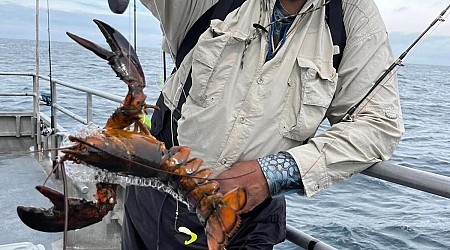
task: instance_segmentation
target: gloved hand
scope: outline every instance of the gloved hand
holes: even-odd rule
[[[108,0],[109,7],[112,12],[116,14],[120,14],[124,13],[128,6],[129,2],[129,0]]]
[[[220,185],[220,192],[224,194],[238,186],[244,187],[247,191],[247,203],[241,213],[245,213],[250,211],[269,197],[269,190],[267,182],[265,177],[257,160],[248,161],[238,162],[232,165],[230,169],[223,172],[215,178],[220,179],[227,178],[224,180],[217,180]],[[248,173],[252,174],[244,175]]]

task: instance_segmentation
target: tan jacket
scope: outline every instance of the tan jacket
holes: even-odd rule
[[[257,34],[253,24],[268,25],[275,0],[247,0],[240,8],[228,15],[224,22],[214,20],[210,28],[201,36],[197,45],[186,57],[178,71],[167,80],[163,91],[168,107],[174,109],[181,93],[181,87],[191,67],[193,84],[186,102],[183,107],[183,115],[179,122],[178,132],[180,145],[192,147],[192,156],[205,159],[207,165],[221,171],[238,161],[254,159],[281,151],[287,151],[294,157],[299,167],[307,197],[345,179],[379,161],[389,159],[398,143],[403,132],[403,126],[398,93],[396,75],[391,75],[359,108],[353,117],[353,122],[338,122],[348,109],[362,99],[379,76],[394,61],[384,24],[373,0],[343,0],[344,20],[347,36],[347,41],[338,75],[332,65],[332,55],[339,52],[332,42],[330,32],[325,20],[325,7],[307,14],[302,18],[298,16],[292,25],[285,43],[271,61],[265,62],[268,45],[268,33]],[[207,0],[142,0],[162,23],[165,32],[166,50],[175,54],[180,42],[195,20],[215,2]],[[332,126],[302,145],[316,130],[326,116]],[[308,0],[300,13],[322,5],[326,0]],[[158,8],[154,8],[153,2],[158,3]],[[245,45],[253,35],[250,44]]]

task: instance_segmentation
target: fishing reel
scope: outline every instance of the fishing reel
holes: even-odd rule
[[[45,137],[47,137],[53,134],[54,133],[54,129],[49,127],[50,126],[48,126],[42,121],[40,121],[40,127],[41,135]]]

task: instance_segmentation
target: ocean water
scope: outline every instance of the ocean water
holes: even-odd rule
[[[288,207],[288,223],[293,226],[339,249],[450,249],[450,200],[366,176],[358,174],[350,180],[334,186],[310,198],[291,195],[287,197]],[[404,121],[406,130],[402,140],[391,161],[393,163],[439,174],[450,176],[450,102],[450,66],[411,65],[406,62],[406,66],[399,69],[399,84]],[[117,79],[107,64],[90,52],[73,43],[52,42],[51,46],[52,78],[124,96],[127,90],[126,85]],[[0,38],[0,72],[34,72],[35,67],[34,41],[4,39]],[[160,91],[163,72],[161,50],[152,48],[138,48],[138,53],[146,75],[148,103],[154,103]],[[83,117],[86,117],[86,98],[84,94],[77,93],[64,87],[58,87],[57,92],[59,104]],[[30,77],[10,77],[0,76],[1,93],[32,92],[32,82]],[[31,97],[0,97],[1,103],[0,112],[32,110]],[[103,124],[118,104],[113,102],[94,97],[94,123]],[[42,75],[49,75],[48,44],[43,42],[41,46],[40,62]],[[58,113],[58,122],[70,131],[74,131],[79,128],[77,122]],[[294,249],[295,245],[283,243],[276,249]],[[49,92],[48,82],[41,81],[41,92]],[[40,108],[49,114],[49,108],[44,105]]]

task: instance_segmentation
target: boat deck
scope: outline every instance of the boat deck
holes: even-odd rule
[[[47,233],[39,232],[29,228],[20,221],[15,208],[20,205],[32,205],[40,207],[51,207],[50,201],[39,193],[34,187],[39,184],[42,184],[46,177],[46,174],[37,160],[30,154],[24,154],[24,151],[13,150],[9,150],[0,154],[0,181],[1,185],[0,194],[0,208],[2,219],[2,223],[0,223],[0,245],[22,242],[30,242],[36,245],[40,244],[44,245],[45,249],[57,249],[61,243],[62,233]],[[54,188],[55,184],[50,181],[48,185]]]
[[[48,208],[54,205],[47,198],[39,193],[35,188],[36,185],[42,185],[47,175],[51,170],[51,163],[49,160],[41,162],[37,161],[33,154],[26,151],[13,150],[9,149],[6,153],[0,154],[0,182],[2,185],[0,192],[0,210],[3,217],[0,226],[0,246],[2,245],[23,242],[30,242],[35,245],[42,244],[46,250],[57,250],[62,249],[63,233],[46,233],[33,230],[22,223],[17,214],[16,210],[17,206],[32,206]],[[67,249],[82,249],[115,250],[120,249],[120,224],[109,221],[98,223],[88,227],[74,231],[69,231]],[[62,182],[53,177],[49,179],[46,185],[58,190],[62,190]],[[73,185],[69,185],[69,195],[72,196],[80,197]],[[88,194],[83,198],[87,198],[94,194]]]

